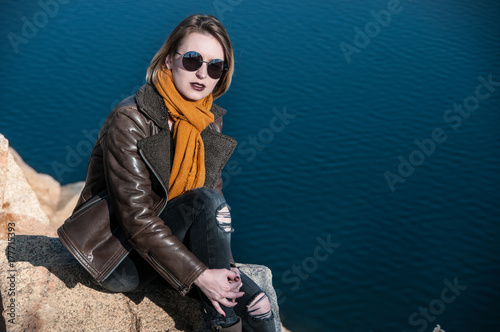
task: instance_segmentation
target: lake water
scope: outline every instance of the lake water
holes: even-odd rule
[[[1,1],[1,90],[0,131],[31,166],[65,183],[84,180],[87,160],[99,125],[116,103],[142,86],[147,65],[172,29],[187,15],[197,12],[214,14],[222,19],[234,43],[236,71],[230,91],[216,102],[227,109],[224,131],[240,141],[230,168],[224,171],[226,198],[232,207],[235,257],[239,262],[263,264],[272,268],[284,325],[293,331],[431,331],[438,323],[446,331],[499,331],[500,273],[500,130],[500,3],[496,1],[317,1],[264,1],[230,0],[172,2],[168,1],[69,1],[18,1]]]

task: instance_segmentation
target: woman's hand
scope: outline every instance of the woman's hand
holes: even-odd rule
[[[235,280],[240,281],[241,277],[240,278],[240,273],[239,269],[235,267],[231,267],[230,270],[236,274],[235,279]]]
[[[238,269],[232,268],[231,270],[223,269],[206,269],[193,283],[198,286],[211,302],[214,307],[221,315],[226,316],[220,305],[221,304],[227,307],[233,307],[237,305],[235,299],[244,295],[244,293],[239,291],[242,284]]]

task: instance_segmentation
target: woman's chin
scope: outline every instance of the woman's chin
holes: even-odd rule
[[[187,93],[183,94],[182,93],[183,97],[190,101],[198,101],[208,96],[210,94],[203,91],[188,91]]]

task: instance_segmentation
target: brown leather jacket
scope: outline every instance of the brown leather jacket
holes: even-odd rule
[[[172,233],[159,216],[167,204],[168,188],[173,148],[171,134],[168,125],[168,113],[163,101],[152,85],[146,84],[133,96],[122,101],[110,114],[101,129],[89,161],[86,183],[76,207],[75,211],[98,194],[107,189],[112,207],[120,227],[118,237],[125,236],[129,244],[164,277],[175,288],[183,295],[189,291],[194,281],[207,267],[188,250]],[[205,148],[206,180],[204,186],[221,190],[222,186],[221,171],[237,145],[234,138],[221,134],[223,109],[214,104],[211,110],[216,120],[201,133]],[[57,232],[70,251],[83,264],[80,258],[83,252],[92,254],[93,248],[78,248],[67,243],[77,242],[77,238],[82,236],[81,227],[77,235],[65,230],[63,225]],[[92,259],[108,259],[114,255],[111,272],[127,254],[104,251],[106,257],[92,257]],[[90,229],[94,226],[89,222],[83,229]]]

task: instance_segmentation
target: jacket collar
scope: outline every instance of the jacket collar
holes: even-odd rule
[[[159,127],[164,128],[168,127],[168,110],[164,103],[163,99],[156,90],[153,85],[147,83],[142,86],[138,91],[136,95],[136,100],[140,110],[144,113],[156,123]],[[217,105],[213,104],[211,110],[214,115],[214,120],[215,120],[224,115],[226,112],[223,108]]]

